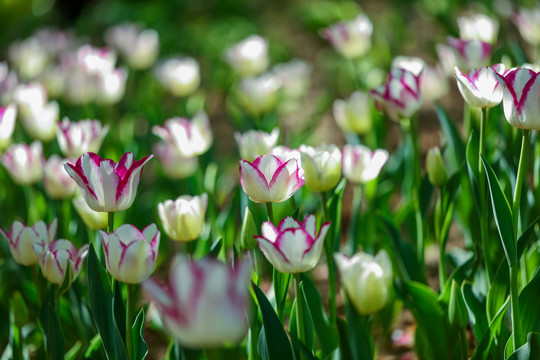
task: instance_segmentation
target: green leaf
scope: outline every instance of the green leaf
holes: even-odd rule
[[[222,237],[219,237],[218,239],[214,241],[214,242],[211,246],[208,255],[209,256],[216,258],[218,257],[221,250],[223,244],[223,240]]]
[[[466,149],[465,151],[465,146],[458,131],[452,121],[448,117],[443,108],[437,103],[435,106],[437,117],[441,125],[441,127],[447,139],[451,145],[454,150],[454,154],[457,164],[462,164],[465,159]]]
[[[509,269],[507,261],[502,260],[497,270],[493,279],[487,295],[487,312],[488,320],[492,321],[495,316],[500,310],[507,298],[509,289]]]
[[[540,334],[536,332],[530,332],[527,337],[527,342],[518,349],[507,359],[509,360],[535,360],[540,359]]]
[[[538,301],[540,298],[540,271],[537,271],[533,279],[524,287],[519,295],[520,313],[520,319],[521,331],[524,333],[528,333],[532,331],[540,332],[540,308]]]
[[[50,359],[55,360],[64,360],[64,345],[65,347],[64,337],[60,323],[56,313],[51,303],[46,301],[42,307],[40,314],[40,319],[44,333],[47,355],[48,353]]]
[[[84,358],[86,359],[90,359],[94,358],[93,354],[100,349],[101,345],[101,338],[99,334],[96,334],[90,341],[90,342],[84,354]]]
[[[133,348],[133,353],[136,360],[141,360],[145,359],[148,353],[148,347],[143,337],[144,321],[145,316],[144,309],[141,309],[136,317],[135,321],[132,327],[131,332]]]
[[[126,309],[124,304],[122,291],[122,287],[120,282],[115,280],[113,288],[113,305],[114,317],[117,324],[126,324]],[[126,331],[125,326],[119,326],[118,328],[120,335],[122,339],[126,339]]]
[[[351,302],[347,299],[345,307],[348,323],[348,330],[349,340],[348,342],[350,346],[352,357],[355,360],[373,360],[375,353],[373,337],[367,323],[367,318],[359,314],[354,307]]]
[[[535,234],[535,227],[538,222],[539,222],[540,218],[537,217],[521,235],[518,240],[517,243],[517,255],[519,260],[523,254],[530,239],[532,239],[537,240],[534,238],[532,238],[532,235]]]
[[[303,295],[302,293],[300,298],[297,297],[296,296],[291,309],[289,327],[289,333],[291,337],[298,335],[297,324],[297,317],[296,313],[297,309],[297,301],[303,301],[302,307],[304,315],[304,331],[305,337],[303,345],[306,349],[313,349],[313,324],[310,315],[309,310],[307,306],[304,293]],[[298,359],[301,351],[301,349],[297,347],[293,344],[293,349],[295,352],[297,360]],[[301,343],[298,338],[297,340],[300,344]]]
[[[516,250],[515,237],[512,220],[512,211],[506,197],[503,192],[498,180],[492,168],[485,160],[482,155],[482,161],[487,175],[495,219],[505,253],[509,266],[517,266],[517,255]]]
[[[344,177],[336,187],[328,200],[326,205],[327,207],[329,220],[331,224],[328,236],[330,236],[332,247],[335,251],[339,250],[339,247],[341,235],[341,231],[342,207],[344,192],[347,182]]]
[[[479,170],[478,166],[479,162],[479,141],[477,136],[474,131],[472,131],[468,141],[466,151],[466,155],[468,174],[472,190],[472,193],[475,206],[478,212],[480,211],[480,193],[478,181],[479,177]]]
[[[339,334],[339,355],[341,360],[354,360],[351,352],[351,346],[349,342],[348,325],[346,321],[341,318],[337,318],[336,321]]]
[[[471,360],[482,360],[491,359],[490,354],[494,351],[493,347],[498,347],[502,348],[503,343],[502,339],[498,339],[498,335],[500,332],[503,319],[507,309],[510,302],[510,298],[508,297],[503,305],[495,315],[489,325],[489,330],[482,338],[479,342],[472,356]],[[502,354],[498,354],[498,355],[495,359],[499,358],[503,358]],[[505,350],[501,350],[501,352]]]
[[[293,360],[293,355],[291,346],[286,333],[272,306],[261,289],[252,282],[252,286],[256,296],[261,312],[263,320],[263,328],[260,335],[258,348],[261,358],[270,360],[272,359]]]
[[[291,340],[294,347],[298,348],[301,354],[303,359],[314,360],[318,360],[318,358],[313,354],[311,350],[310,350],[293,335],[291,333]]]
[[[116,321],[114,317],[113,304],[113,295],[111,289],[109,280],[104,268],[99,261],[92,245],[90,245],[87,258],[87,276],[89,297],[89,301],[92,314],[96,327],[101,336],[103,346],[108,358],[118,360],[127,360],[127,353]]]
[[[301,274],[302,282],[302,290],[304,293],[307,306],[313,322],[313,327],[322,350],[322,357],[324,358],[333,352],[339,346],[339,336],[336,328],[329,321],[324,310],[322,299],[314,283],[306,274]]]
[[[475,335],[477,339],[481,339],[488,330],[488,321],[486,313],[486,300],[483,294],[475,292],[473,286],[469,283],[464,283],[462,287],[464,297],[468,311],[469,319]]]
[[[276,301],[276,305],[278,314],[283,314],[285,306],[288,291],[291,278],[291,274],[285,274],[278,271],[277,269],[273,268],[273,278],[274,292]]]

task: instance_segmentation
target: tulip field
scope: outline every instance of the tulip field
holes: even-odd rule
[[[0,360],[158,359],[337,360],[500,360],[540,360],[540,61],[540,3],[529,1],[388,0],[372,2],[314,0],[286,1],[127,1],[0,0],[0,245]]]

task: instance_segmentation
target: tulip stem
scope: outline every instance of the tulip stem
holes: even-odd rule
[[[25,185],[27,186],[22,186],[24,194],[26,199],[27,211],[27,225],[30,226],[35,224],[39,219],[38,210],[37,204],[34,203],[36,198],[35,189],[34,191],[33,185]]]
[[[459,332],[459,338],[461,353],[461,359],[463,360],[467,360],[468,358],[468,347],[467,342],[466,331],[465,329],[461,329]]]
[[[128,356],[128,360],[132,360],[133,358],[132,338],[131,329],[131,321],[133,310],[133,284],[127,284],[126,299],[126,330],[125,334],[126,338],[126,345]]]
[[[72,237],[69,230],[70,226],[70,222],[72,218],[71,213],[71,202],[69,198],[67,198],[62,200],[62,212],[63,220],[62,218],[63,229],[64,235],[63,233],[64,238],[68,239],[72,238]]]
[[[519,223],[520,203],[523,182],[526,175],[529,136],[530,134],[530,130],[524,129],[522,131],[522,140],[520,157],[517,176],[514,195],[513,204],[513,218],[514,232],[517,240],[519,235],[519,231],[518,227]]]
[[[325,252],[328,271],[329,288],[329,306],[330,320],[332,324],[336,318],[336,301],[335,297],[336,291],[336,269],[333,256],[334,251],[333,246],[334,240],[331,235],[327,235],[327,237],[324,241],[324,248]],[[320,192],[322,206],[323,218],[323,222],[329,221],[328,213],[326,207],[327,201],[326,192]]]
[[[482,161],[482,156],[486,157],[485,146],[486,129],[488,108],[481,108],[480,130],[479,151],[479,161],[478,165],[479,177],[478,181],[480,194],[480,228],[482,249],[485,265],[488,283],[488,287],[490,286],[494,275],[491,265],[489,248],[488,229],[487,197],[486,178],[485,170]]]
[[[351,256],[356,252],[357,246],[357,233],[358,225],[360,214],[360,208],[362,200],[363,193],[363,189],[362,185],[355,185],[353,189],[353,197],[351,207],[351,214],[348,229],[349,252]]]
[[[114,230],[114,212],[108,212],[108,224],[107,231],[110,235]]]
[[[511,320],[512,324],[513,340],[513,351],[515,352],[523,343],[520,320],[519,294],[518,283],[518,268],[515,264],[510,266],[510,285],[511,307],[511,313],[512,317]]]
[[[268,219],[271,223],[275,225],[274,222],[274,218],[272,202],[265,202],[266,206]]]
[[[296,310],[297,330],[298,340],[303,344],[305,343],[304,336],[304,320],[303,305],[303,301],[302,296],[300,290],[300,273],[294,274],[295,280],[295,284],[296,306]],[[301,358],[303,358],[302,356],[301,354]]]
[[[35,265],[37,266],[30,266],[32,273],[36,289],[37,297],[39,307],[41,308],[42,302],[42,287],[41,285],[42,283],[38,277],[38,273],[35,268],[40,269],[39,265]]]

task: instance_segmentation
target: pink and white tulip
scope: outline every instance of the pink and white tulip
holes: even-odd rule
[[[330,224],[329,222],[322,224],[317,235],[316,220],[314,215],[309,215],[304,218],[302,223],[291,217],[284,218],[276,228],[270,221],[263,223],[261,231],[263,236],[256,236],[258,243],[260,249],[271,264],[279,271],[283,273],[299,273],[309,271],[315,267],[320,259],[325,237],[328,231]]]
[[[106,266],[108,271],[112,277],[119,281],[130,284],[137,284],[142,282],[147,279],[155,270],[159,247],[160,237],[160,232],[155,224],[148,225],[140,232],[134,225],[126,224],[117,228],[113,233],[109,234],[103,231],[99,231],[106,257]]]
[[[69,263],[73,272],[73,276],[72,281],[76,278],[82,269],[82,266],[88,252],[88,245],[83,245],[78,251],[73,243],[65,239],[60,239],[50,243],[33,243],[33,249],[37,257],[43,276],[52,283],[59,285],[63,283]]]
[[[329,145],[323,144],[315,148],[309,146],[301,145],[300,150],[302,159],[301,163],[304,170],[305,184],[308,188],[314,191],[321,192],[327,191],[333,189],[338,183],[341,178],[342,156],[340,149],[335,145]]]
[[[299,150],[297,149],[292,149],[286,146],[280,145],[274,147],[267,153],[277,157],[283,162],[285,162],[291,159],[295,159],[297,162],[299,167],[302,167],[301,162],[301,154]]]
[[[30,146],[21,143],[17,144],[12,144],[3,155],[1,161],[4,166],[7,170],[14,182],[20,185],[28,185],[36,183],[42,179],[42,169],[43,155],[42,144],[38,141],[34,141]]]
[[[259,156],[267,154],[274,148],[278,141],[280,130],[277,128],[270,133],[257,130],[249,130],[243,133],[235,132],[234,136],[238,146],[240,155],[244,160],[252,161]]]
[[[252,163],[246,160],[240,160],[240,179],[243,190],[249,197],[253,201],[258,203],[275,202],[282,202],[288,199],[304,185],[304,172],[298,165],[296,159],[291,159],[283,163],[278,157],[271,155],[262,155],[255,159]]]
[[[342,168],[344,177],[352,183],[359,184],[363,184],[376,178],[379,174],[382,168],[388,159],[389,155],[386,150],[380,149],[373,151],[362,145],[345,145],[342,151]]]
[[[191,121],[186,118],[176,117],[165,121],[164,127],[158,126],[153,126],[152,131],[155,135],[160,137],[163,141],[175,147],[181,155],[187,158],[197,156],[206,152],[212,144],[213,138],[208,117],[204,111],[200,111],[195,115]]]
[[[405,56],[397,56],[392,60],[391,68],[400,68],[408,71],[412,73],[416,76],[420,76],[424,70],[426,66],[425,61],[421,58],[417,57]]]
[[[141,174],[143,167],[154,155],[149,155],[140,160],[135,161],[132,151],[124,154],[118,163],[108,159],[103,159],[94,153],[85,153],[77,160],[75,164],[66,163],[64,166],[69,175],[77,182],[84,198],[91,209],[95,211],[110,212],[121,211],[129,208],[134,201]]]
[[[77,158],[87,152],[91,152],[98,153],[104,138],[110,129],[108,125],[102,126],[100,121],[87,119],[76,122],[71,122],[68,118],[64,118],[61,123],[58,124],[57,139],[60,149],[65,156],[71,158]]]
[[[538,73],[526,68],[521,68],[508,71],[506,74],[495,74],[503,92],[503,107],[505,116],[507,120],[512,126],[523,129],[536,130],[540,129],[540,78]]]
[[[33,79],[42,74],[51,60],[46,47],[37,37],[31,36],[24,40],[13,43],[8,49],[8,54],[10,61],[16,68],[20,76],[25,80]]]
[[[368,254],[359,252],[351,258],[339,253],[334,255],[340,275],[342,285],[349,299],[360,314],[365,315],[373,314],[381,309],[386,305],[392,280],[392,266],[389,258],[386,252],[382,250],[374,257]]]
[[[175,200],[167,200],[158,204],[158,213],[164,229],[168,236],[172,239],[178,241],[189,241],[196,240],[200,235],[204,227],[205,217],[208,201],[208,195],[205,193],[199,196],[194,196],[184,195],[179,197]]]
[[[85,72],[91,75],[96,75],[113,72],[116,64],[116,52],[111,48],[103,47],[105,48],[96,48],[89,45],[82,45],[77,52],[77,59],[80,65]]]
[[[392,68],[384,84],[370,91],[370,93],[373,98],[378,109],[384,112],[393,120],[398,121],[405,118],[408,119],[417,113],[423,103],[420,87],[420,75],[415,75],[411,72],[400,68]]]
[[[492,45],[496,43],[499,27],[498,21],[484,14],[474,14],[472,15],[459,17],[457,21],[459,29],[460,38],[466,40],[472,40],[477,39]]]
[[[63,199],[71,197],[74,195],[77,189],[77,183],[69,176],[64,167],[65,160],[57,155],[51,155],[43,167],[43,182],[45,190],[48,196],[53,199]]]
[[[457,66],[464,71],[468,71],[486,66],[488,64],[491,54],[491,45],[488,43],[477,39],[467,40],[452,38],[448,38],[447,45],[442,45],[437,48],[437,51],[442,64],[446,64],[445,68],[450,73],[452,73],[455,66]]]
[[[115,69],[109,72],[100,73],[96,78],[96,102],[101,105],[109,105],[118,103],[123,97],[125,93],[125,88],[128,74],[126,69]]]
[[[193,175],[197,170],[199,166],[199,162],[197,156],[190,157],[186,157],[182,155],[174,144],[160,141],[153,146],[153,150],[157,157],[166,176],[172,179],[184,179]]]
[[[371,46],[371,38],[373,30],[372,23],[366,15],[362,14],[350,21],[340,22],[335,24],[325,29],[323,29],[321,33],[324,38],[328,40],[334,49],[346,58],[355,58],[363,55],[368,52]]]
[[[175,58],[167,60],[159,64],[158,65],[155,71],[156,77],[166,89],[168,91],[177,97],[182,97],[190,95],[198,89],[200,84],[200,68],[198,62],[192,58],[187,57],[185,58]]]
[[[540,6],[535,6],[537,7],[529,9],[525,8],[521,8],[517,14],[513,17],[513,21],[516,25],[523,39],[533,46],[537,46],[540,45]]]
[[[240,102],[249,113],[256,115],[261,115],[273,109],[276,104],[278,96],[278,91],[281,87],[281,83],[277,76],[270,72],[268,72],[255,77],[248,77],[241,79],[238,85],[238,97]]]
[[[15,127],[15,123],[17,112],[15,105],[9,105],[4,108],[0,107],[0,150],[2,150],[6,147],[11,143],[12,137]]]
[[[369,96],[365,92],[356,91],[346,100],[338,99],[333,102],[333,115],[336,122],[341,129],[345,132],[353,132],[359,134],[364,134],[368,132],[372,129],[372,109],[373,103]]]
[[[264,71],[268,66],[269,61],[268,52],[268,41],[259,35],[252,35],[231,47],[226,51],[225,60],[233,70],[242,76],[249,76],[256,75]]]
[[[47,244],[53,242],[56,235],[57,227],[57,219],[54,219],[48,227],[43,221],[39,221],[32,226],[25,226],[22,222],[18,221],[13,222],[9,234],[0,228],[0,232],[5,236],[9,243],[11,253],[16,262],[22,265],[32,265],[38,263],[38,258],[33,248],[33,245],[42,243]]]
[[[503,91],[496,78],[495,73],[502,74],[506,73],[504,64],[497,64],[490,67],[485,67],[472,71],[467,75],[462,73],[459,68],[455,68],[455,75],[460,92],[464,99],[471,107],[488,108],[496,106],[502,101],[503,95]]]
[[[145,292],[152,302],[158,308],[166,328],[172,337],[178,341],[182,346],[190,348],[203,348],[220,347],[227,343],[239,343],[246,335],[248,328],[248,323],[245,315],[248,304],[249,294],[248,282],[251,274],[251,269],[248,262],[240,262],[233,268],[212,258],[206,257],[196,263],[185,256],[177,256],[170,269],[169,282],[164,286],[152,278],[142,284]]]
[[[106,34],[106,40],[110,45],[115,47],[127,62],[131,68],[139,70],[149,68],[155,61],[159,52],[159,35],[155,30],[149,29],[142,30],[136,24],[124,24],[115,26],[108,30]]]

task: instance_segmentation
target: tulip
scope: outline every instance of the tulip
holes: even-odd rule
[[[94,230],[98,230],[107,228],[108,223],[108,218],[107,213],[103,212],[98,212],[91,209],[87,204],[82,195],[75,197],[72,201],[74,207],[86,226]]]
[[[503,91],[503,107],[505,116],[507,120],[512,126],[523,129],[536,130],[540,129],[540,103],[539,99],[540,95],[540,81],[539,74],[529,69],[520,68],[512,70],[505,74],[494,73]]]
[[[18,80],[17,76],[13,71],[9,71],[8,67],[6,62],[0,62],[0,104],[5,104],[10,103],[14,101],[13,97],[13,93],[15,89],[18,85]]]
[[[252,35],[236,44],[227,50],[225,56],[225,60],[233,70],[242,76],[249,76],[256,75],[266,70],[269,62],[268,53],[268,44],[265,38],[258,35]]]
[[[73,243],[65,239],[61,239],[50,243],[34,243],[33,248],[37,256],[42,273],[46,279],[55,284],[59,285],[63,284],[69,262],[74,276],[69,280],[73,281],[78,275],[82,269],[82,265],[88,253],[88,245],[83,245],[77,252],[77,250]]]
[[[164,229],[168,236],[172,239],[178,241],[189,241],[196,240],[200,235],[204,227],[205,217],[208,201],[208,197],[206,193],[199,196],[193,196],[186,195],[178,197],[176,200],[167,200],[158,204],[158,213]]]
[[[443,46],[438,47],[437,51],[441,60],[441,63],[446,62],[447,64],[447,69],[452,74],[455,65],[462,69],[467,71],[480,68],[488,64],[491,54],[491,45],[488,43],[477,39],[467,40],[452,38],[448,38],[447,42],[448,46],[447,47]],[[453,63],[448,62],[453,58]],[[448,56],[448,59],[443,59]]]
[[[125,59],[131,68],[139,70],[149,68],[155,61],[159,52],[159,34],[154,30],[150,29],[142,30],[135,24],[125,24],[112,27],[106,32],[106,39],[108,43],[116,48]]]
[[[370,149],[362,145],[345,145],[342,151],[342,168],[344,177],[350,182],[358,184],[362,184],[374,179],[378,176],[382,168],[388,159],[389,155],[387,151],[382,149],[378,149],[372,152]]]
[[[154,145],[153,149],[159,161],[166,176],[172,179],[184,179],[193,175],[197,170],[199,166],[198,158],[196,156],[192,157],[184,157],[178,150],[174,144],[163,142],[159,142]]]
[[[75,122],[71,122],[68,118],[64,118],[58,126],[57,139],[61,151],[66,157],[77,158],[87,152],[91,152],[98,153],[104,138],[109,130],[109,125],[102,126],[99,120],[92,120],[88,119]]]
[[[502,101],[503,93],[502,89],[499,85],[494,73],[505,74],[505,68],[504,64],[497,64],[490,67],[485,67],[471,72],[467,75],[463,74],[456,66],[455,71],[455,75],[460,93],[468,104],[473,107],[488,108],[494,107]]]
[[[473,14],[473,15],[458,17],[457,21],[458,23],[460,38],[466,40],[480,40],[492,45],[496,43],[499,27],[498,21],[484,14]]]
[[[96,87],[96,102],[103,105],[109,105],[117,103],[122,99],[125,93],[125,89],[127,77],[127,71],[122,69],[114,69],[113,71],[101,73],[97,76]]]
[[[369,96],[362,92],[356,91],[350,96],[348,100],[344,100],[338,99],[333,102],[333,115],[336,122],[341,129],[345,132],[353,132],[359,134],[365,134],[372,129],[372,102]]]
[[[365,253],[358,252],[351,258],[339,253],[334,255],[341,279],[341,283],[349,299],[360,315],[365,315],[373,314],[383,308],[387,302],[389,290],[392,280],[392,266],[387,254],[383,249],[375,257]]]
[[[42,109],[46,105],[47,101],[47,94],[44,87],[41,84],[33,82],[28,84],[22,84],[16,87],[13,92],[13,97],[19,108],[22,116],[29,116],[32,112],[31,108]]]
[[[15,105],[9,105],[3,108],[0,105],[0,150],[2,150],[10,144],[13,133],[14,132],[16,116],[17,113]]]
[[[517,14],[512,18],[517,27],[523,39],[533,46],[537,46],[540,45],[540,7],[536,6],[537,7],[531,9],[521,8]]]
[[[248,323],[245,315],[249,297],[248,283],[250,276],[250,266],[248,262],[240,262],[233,268],[210,257],[195,262],[185,256],[177,256],[170,269],[169,282],[164,287],[155,280],[151,279],[143,283],[143,288],[153,304],[157,306],[167,330],[183,347],[192,348],[200,348],[219,347],[226,343],[239,343],[245,337],[248,327]]]
[[[160,234],[155,224],[148,225],[140,232],[134,225],[126,224],[117,228],[113,233],[109,234],[103,231],[99,231],[106,257],[106,266],[108,271],[112,277],[119,281],[130,284],[137,284],[142,282],[147,279],[155,270],[157,257],[159,248]]]
[[[426,161],[426,168],[428,176],[429,181],[435,186],[440,187],[444,185],[447,181],[448,177],[445,165],[441,155],[440,149],[437,147],[433,147],[428,150]]]
[[[91,75],[97,75],[110,73],[114,71],[116,60],[116,54],[114,50],[110,48],[95,48],[90,45],[82,45],[77,52],[77,59],[80,65],[85,72]]]
[[[394,68],[400,68],[408,71],[412,73],[416,76],[420,76],[426,66],[426,64],[424,60],[418,57],[398,56],[393,59],[391,67]]]
[[[183,58],[176,58],[167,60],[160,64],[156,69],[156,78],[160,81],[167,91],[171,92],[174,96],[181,97],[190,95],[198,89],[200,84],[200,73],[198,61],[188,57]]]
[[[297,99],[306,93],[309,87],[310,79],[310,75],[312,71],[312,68],[310,64],[302,60],[295,59],[288,62],[275,65],[273,70],[282,86],[282,90],[284,99],[288,99],[290,98]]]
[[[449,90],[448,80],[446,75],[440,66],[433,67],[428,65],[424,69],[420,81],[420,85],[422,96],[425,101],[434,101],[439,99],[447,95]]]
[[[33,79],[43,73],[50,60],[47,50],[43,43],[41,43],[37,37],[33,36],[11,45],[8,50],[8,55],[12,64],[16,66],[18,72],[21,77],[26,80]]]
[[[10,175],[14,182],[20,185],[28,185],[36,183],[42,179],[42,144],[35,140],[30,146],[23,144],[14,144],[10,146],[2,156],[2,162]]]
[[[163,127],[159,126],[153,126],[152,131],[155,135],[160,137],[163,141],[174,146],[182,156],[188,158],[203,154],[209,149],[212,144],[213,138],[208,117],[204,111],[200,111],[195,115],[191,121],[189,119],[177,117],[167,120]]]
[[[327,191],[333,189],[337,184],[341,178],[341,150],[336,146],[323,144],[316,148],[308,146],[302,145],[300,149],[302,161],[302,168],[304,169],[305,185],[310,189],[314,191],[321,192]]]
[[[108,212],[122,211],[130,207],[134,200],[139,182],[143,166],[154,156],[149,155],[138,161],[134,161],[134,157],[132,151],[124,154],[118,163],[108,159],[103,159],[94,153],[85,153],[77,160],[75,164],[66,163],[64,166],[69,175],[77,182],[84,198],[91,209],[95,211]]]
[[[346,58],[356,58],[361,56],[368,52],[371,46],[371,37],[373,29],[372,24],[368,17],[362,14],[350,21],[337,23],[327,28],[322,30],[322,36],[329,41],[336,51]]]
[[[33,138],[44,142],[48,142],[54,139],[56,133],[59,114],[59,106],[57,102],[53,101],[48,103],[42,107],[30,107],[27,112],[22,112],[22,123],[27,133]]]
[[[261,231],[263,236],[256,236],[259,247],[269,262],[279,271],[283,273],[299,273],[309,271],[317,265],[321,256],[324,240],[330,225],[329,222],[322,224],[317,235],[316,220],[314,215],[307,215],[301,223],[291,217],[284,218],[279,224],[277,228],[269,221],[263,223]]]
[[[238,92],[239,100],[248,112],[255,115],[261,115],[271,110],[277,102],[277,93],[281,86],[279,79],[272,73],[265,73],[257,77],[243,78],[238,85]]]
[[[284,163],[280,159],[273,155],[262,155],[257,158],[252,163],[246,160],[240,160],[240,179],[243,190],[249,197],[253,201],[258,203],[277,202],[282,202],[288,199],[304,185],[304,175],[303,171],[298,165],[296,159],[291,159]]]
[[[280,145],[272,148],[268,153],[269,154],[276,156],[280,161],[285,162],[291,159],[295,159],[297,162],[299,167],[302,167],[301,162],[301,154],[299,150],[297,149],[292,149],[288,147]]]
[[[240,156],[247,161],[251,161],[260,156],[269,153],[275,146],[278,140],[280,131],[277,127],[270,134],[263,131],[249,130],[243,133],[235,132],[234,136],[239,148]]]
[[[422,105],[422,98],[420,90],[420,77],[406,70],[398,68],[392,68],[387,78],[386,83],[370,91],[370,93],[373,98],[378,109],[385,112],[393,120],[398,121],[404,118],[409,118],[416,114]]]
[[[52,155],[47,161],[43,167],[43,181],[45,190],[48,196],[54,199],[61,199],[68,198],[74,195],[74,194],[77,189],[77,183],[69,176],[64,167],[64,160],[57,155]]]
[[[22,222],[18,221],[13,222],[9,234],[0,228],[0,231],[8,241],[11,253],[16,262],[22,265],[32,265],[38,263],[38,258],[33,249],[33,244],[37,244],[42,243],[47,244],[53,242],[56,235],[57,227],[57,221],[55,218],[48,226],[42,221],[38,221],[33,227],[25,226]]]

